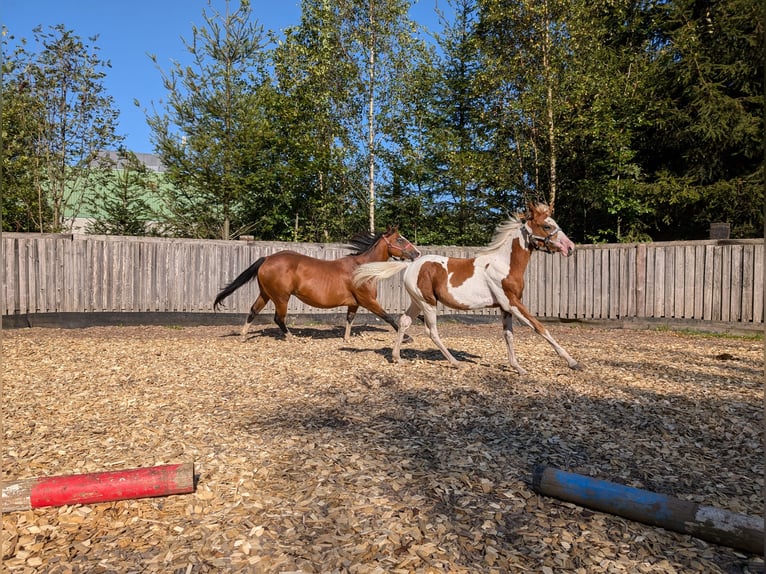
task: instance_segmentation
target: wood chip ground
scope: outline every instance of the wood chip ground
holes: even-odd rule
[[[406,364],[391,364],[392,330],[375,326],[356,326],[351,343],[341,341],[342,328],[317,324],[294,327],[295,338],[285,341],[272,326],[259,326],[244,343],[238,336],[239,326],[197,327],[105,327],[65,330],[33,328],[3,332],[3,480],[116,470],[194,461],[199,480],[194,494],[38,509],[3,515],[2,548],[4,570],[11,573],[217,573],[221,572],[340,573],[739,573],[764,571],[762,558],[533,493],[528,483],[534,466],[543,464],[737,512],[763,514],[763,340],[656,331],[606,330],[565,326],[551,327],[555,337],[585,368],[571,372],[546,343],[528,329],[517,329],[517,355],[529,374],[521,377],[509,370],[499,325],[462,325],[445,322],[439,325],[443,340],[466,368],[451,370],[419,326],[402,352]]]

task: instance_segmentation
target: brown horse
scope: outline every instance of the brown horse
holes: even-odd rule
[[[414,319],[422,312],[426,331],[453,367],[461,366],[440,340],[436,325],[436,302],[454,309],[469,310],[500,306],[510,365],[521,375],[526,373],[516,360],[513,342],[512,317],[516,317],[547,340],[572,369],[578,369],[579,365],[555,340],[543,326],[527,309],[521,301],[524,284],[523,276],[532,252],[537,250],[569,256],[575,247],[550,216],[550,208],[544,204],[530,205],[524,217],[514,217],[497,228],[492,242],[474,258],[454,258],[437,255],[426,255],[411,263],[392,262],[367,264],[359,267],[354,276],[355,285],[375,284],[378,279],[389,277],[405,269],[404,285],[411,298],[410,308],[400,317],[397,340],[393,350],[393,360],[399,363],[402,338]]]
[[[395,320],[385,312],[378,302],[376,285],[368,284],[357,287],[352,284],[352,274],[361,264],[385,261],[392,257],[415,260],[421,253],[395,228],[389,228],[386,232],[376,235],[370,233],[357,235],[350,240],[354,253],[335,260],[321,260],[288,250],[282,251],[260,258],[221,291],[214,300],[214,308],[218,308],[226,297],[251,280],[257,278],[260,292],[250,311],[241,333],[245,338],[255,317],[271,299],[275,306],[274,321],[288,338],[290,333],[285,323],[289,298],[293,295],[309,306],[320,308],[347,307],[347,314],[344,342],[350,339],[351,326],[358,308],[362,306],[387,322],[396,330],[398,326]]]

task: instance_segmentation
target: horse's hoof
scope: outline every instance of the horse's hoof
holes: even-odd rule
[[[415,340],[410,336],[405,334],[402,341],[404,343],[411,343]]]
[[[582,366],[578,363],[575,362],[575,363],[569,365],[569,367],[573,370],[579,371],[583,370]]]

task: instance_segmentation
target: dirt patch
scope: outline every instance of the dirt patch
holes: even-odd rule
[[[100,327],[72,330],[34,328],[3,332],[3,480],[114,470],[193,461],[199,478],[195,494],[31,510],[3,515],[3,559],[9,572],[654,572],[732,573],[762,570],[762,560],[734,550],[535,494],[528,485],[534,465],[544,464],[741,513],[763,513],[763,341],[661,332],[552,327],[554,336],[585,369],[571,372],[546,342],[527,329],[517,329],[517,356],[529,374],[521,378],[509,369],[499,325],[440,324],[441,338],[466,368],[451,370],[420,327],[411,329],[415,341],[403,348],[404,365],[391,365],[392,331],[372,326],[356,327],[351,343],[341,341],[342,328],[322,325],[292,328],[296,338],[285,342],[274,327],[260,327],[243,343],[238,336],[239,327]]]

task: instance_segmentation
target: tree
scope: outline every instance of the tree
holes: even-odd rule
[[[340,23],[340,47],[346,58],[353,62],[358,70],[357,81],[350,86],[352,97],[356,99],[358,113],[353,123],[364,127],[360,130],[350,129],[358,146],[359,156],[356,161],[360,168],[364,163],[367,175],[369,231],[375,230],[376,186],[378,179],[378,154],[391,143],[383,128],[386,118],[391,116],[403,91],[407,88],[401,81],[409,68],[411,60],[422,50],[414,35],[416,28],[408,16],[411,0],[346,0],[338,4]]]
[[[118,111],[113,108],[113,98],[105,94],[102,82],[110,62],[99,59],[96,43],[98,37],[89,38],[93,45],[87,43],[61,24],[44,33],[39,27],[33,31],[37,52],[30,52],[22,39],[17,47],[7,72],[9,88],[17,91],[13,99],[16,105],[8,111],[19,113],[11,148],[17,161],[24,161],[25,191],[18,196],[38,231],[56,231],[69,230],[82,205],[83,190],[87,188],[91,175],[89,165],[99,151],[117,145],[123,139],[115,134]],[[26,187],[31,181],[32,191]]]
[[[561,89],[567,96],[566,109],[559,120],[561,157],[562,180],[559,185],[567,208],[558,221],[574,235],[589,241],[647,241],[653,208],[646,195],[646,173],[638,158],[639,134],[645,125],[647,113],[654,107],[649,72],[654,51],[653,22],[657,15],[654,4],[635,0],[611,1],[593,1],[570,3],[566,16],[568,68],[562,76]]]
[[[282,175],[281,185],[290,185],[294,220],[292,238],[314,241],[346,240],[350,229],[360,230],[366,222],[359,206],[364,205],[364,195],[359,192],[365,180],[348,159],[355,142],[349,128],[357,117],[353,92],[346,89],[357,81],[357,68],[341,47],[340,20],[337,8],[326,0],[303,0],[300,25],[285,30],[285,39],[278,42],[273,54],[275,87],[280,99],[274,109],[275,123],[279,123],[282,142],[279,147],[282,162],[277,168]]]
[[[656,208],[654,236],[665,239],[680,235],[689,239],[706,237],[710,222],[730,221],[734,237],[759,237],[763,230],[763,98],[764,88],[762,38],[763,34],[762,8],[757,0],[733,0],[711,3],[677,0],[662,6],[662,17],[655,22],[658,46],[650,80],[655,89],[651,95],[658,103],[648,109],[647,120],[640,134],[642,144],[637,152],[648,174],[647,198]]]
[[[150,223],[158,218],[150,206],[147,190],[157,190],[159,182],[151,176],[145,165],[139,161],[134,153],[121,148],[116,155],[116,161],[106,158],[100,158],[98,168],[94,165],[92,169],[102,171],[101,176],[95,191],[86,197],[86,205],[94,216],[87,228],[88,233],[95,234],[137,236],[147,235],[151,232]]]
[[[2,222],[4,231],[30,232],[42,230],[44,223],[52,220],[52,213],[49,207],[48,198],[39,194],[40,188],[35,185],[36,163],[33,142],[33,136],[42,117],[42,108],[39,103],[32,99],[25,85],[16,81],[17,70],[24,66],[24,61],[18,61],[16,52],[3,61],[2,102],[2,121],[1,126],[3,146],[2,163],[3,190],[2,197]],[[3,52],[6,53],[6,35],[3,29]]]
[[[261,130],[264,119],[260,112],[259,89],[268,90],[268,78],[265,72],[262,46],[263,34],[261,26],[251,20],[252,12],[248,0],[243,0],[236,11],[231,12],[226,1],[226,14],[203,10],[204,27],[193,27],[191,41],[183,43],[192,60],[190,65],[177,64],[167,73],[162,72],[168,99],[163,113],[154,112],[148,116],[158,154],[167,168],[166,175],[173,185],[166,195],[166,208],[170,216],[165,225],[176,233],[193,237],[229,238],[252,229],[254,224],[240,220],[243,204],[259,178],[258,167],[252,164],[267,151],[262,145]]]
[[[507,154],[495,155],[488,153],[491,136],[485,116],[486,100],[479,81],[483,63],[476,34],[478,7],[476,0],[458,0],[450,4],[456,18],[451,23],[444,20],[444,32],[435,36],[439,48],[419,59],[420,64],[406,80],[407,90],[400,113],[390,124],[397,126],[396,147],[388,160],[395,166],[395,186],[387,196],[387,203],[393,206],[408,206],[427,213],[419,228],[432,227],[430,234],[424,228],[421,233],[435,241],[457,244],[480,244],[488,239],[498,219],[506,214],[506,201],[497,202],[503,188],[494,177],[495,169]],[[405,193],[409,188],[417,191],[419,203]]]

